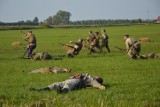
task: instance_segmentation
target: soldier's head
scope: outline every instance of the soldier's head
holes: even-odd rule
[[[129,39],[129,35],[127,34],[125,36],[124,34],[124,39],[125,41],[128,37]]]
[[[92,34],[94,32],[90,31],[89,30],[89,34]]]
[[[99,35],[99,32],[95,32],[96,35]]]
[[[101,77],[97,76],[93,79],[96,79],[97,82],[101,84],[103,83],[103,79]]]
[[[105,28],[104,30],[103,28],[103,32],[106,32]]]
[[[78,41],[79,42],[83,42],[83,39],[79,38]]]
[[[26,34],[31,35],[32,33],[32,31],[28,31],[28,33]]]

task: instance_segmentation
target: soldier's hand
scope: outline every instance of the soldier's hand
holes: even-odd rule
[[[71,43],[74,41],[69,41]]]
[[[101,90],[105,90],[105,86],[102,85],[98,88]]]

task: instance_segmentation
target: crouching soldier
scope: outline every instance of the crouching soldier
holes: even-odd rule
[[[139,54],[141,50],[141,46],[140,42],[139,42],[134,39],[129,37],[129,35],[124,35],[124,38],[125,42],[128,55],[133,59],[141,58]]]
[[[51,66],[53,67],[49,67],[37,69],[30,72],[31,73],[35,74],[36,73],[55,73],[53,74],[62,73],[70,73],[71,71],[71,69],[69,68],[62,68]]]
[[[62,60],[62,58],[55,58],[51,56],[48,52],[41,52],[37,53],[33,53],[30,57],[31,60],[51,60],[49,59],[58,60]]]
[[[36,90],[39,91],[46,90],[50,91],[51,90],[56,90],[61,93],[66,93],[70,91],[75,89],[79,89],[89,87],[93,87],[101,89],[99,90],[104,90],[105,88],[106,87],[102,85],[103,81],[103,79],[97,76],[95,77],[90,77],[92,76],[87,73],[83,74],[79,74],[69,77],[70,78],[66,80],[61,82],[57,82],[47,86],[47,87],[42,88],[38,89],[32,87],[28,88],[30,89],[30,91]]]
[[[74,43],[76,45],[72,46],[72,48],[71,49],[67,51],[68,58],[73,57],[75,56],[73,55],[78,55],[81,50],[82,50],[83,45],[82,41],[83,43],[83,41],[80,37],[77,42],[70,41],[70,43]]]

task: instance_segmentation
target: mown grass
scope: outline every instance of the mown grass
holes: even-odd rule
[[[0,80],[0,105],[3,106],[37,106],[68,107],[98,107],[129,106],[133,107],[142,106],[146,107],[151,106],[160,106],[160,84],[159,86],[160,76],[160,59],[136,60],[131,60],[126,54],[122,53],[113,46],[125,47],[123,39],[123,34],[129,34],[135,38],[138,39],[142,37],[149,37],[151,40],[151,42],[145,43],[142,44],[142,50],[141,54],[145,54],[151,52],[160,53],[160,24],[154,25],[115,26],[107,27],[96,27],[74,28],[32,29],[37,37],[37,47],[35,52],[40,52],[44,51],[48,52],[53,55],[61,55],[66,54],[62,47],[59,43],[67,43],[71,40],[76,40],[80,37],[85,39],[88,35],[88,31],[91,30],[96,31],[106,29],[110,37],[109,42],[111,53],[103,54],[96,54],[88,55],[88,49],[81,50],[81,54],[72,59],[68,59],[66,56],[63,60],[37,61],[32,61],[24,59],[20,59],[24,52],[25,51],[23,47],[28,43],[21,39],[21,34],[19,30],[10,30],[0,31],[0,71],[1,75]],[[65,80],[69,76],[76,73],[84,73],[87,72],[94,76],[98,75],[104,78],[104,85],[106,86],[106,90],[102,91],[95,89],[89,88],[70,92],[67,94],[59,94],[55,91],[45,92],[31,92],[27,89],[31,86],[39,88],[44,87],[54,82],[61,81]],[[37,74],[33,75],[27,73],[35,69],[49,66],[67,67],[72,69],[72,72],[69,74],[43,74]],[[11,46],[11,42],[19,41],[23,43],[23,46]]]

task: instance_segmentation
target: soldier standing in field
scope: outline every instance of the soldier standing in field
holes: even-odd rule
[[[136,41],[134,38],[130,38],[129,35],[124,35],[124,38],[125,42],[128,55],[133,59],[141,58],[141,56],[139,54],[141,50],[141,46],[140,42]]]
[[[105,29],[104,29],[102,34],[102,38],[101,51],[103,47],[107,47],[106,48],[110,54],[110,50],[108,44],[108,40],[109,38],[107,33]]]
[[[36,36],[31,32],[33,31],[30,31],[22,37],[28,42],[27,49],[28,56],[26,57],[29,58],[30,57],[33,51],[36,47],[37,43],[36,45]]]
[[[67,93],[72,90],[77,89],[79,89],[89,87],[93,87],[101,89],[99,90],[104,90],[105,88],[106,87],[102,85],[103,81],[103,79],[97,76],[95,77],[90,77],[92,76],[87,73],[83,73],[85,74],[77,74],[70,77],[68,77],[70,78],[66,80],[61,82],[57,82],[50,85],[46,87],[38,89],[31,87],[30,86],[30,91],[36,90],[37,91],[47,90],[48,91],[52,90],[56,90],[61,93]]]
[[[100,54],[102,51],[100,45],[100,40],[99,42],[100,38],[100,33],[99,32],[95,32],[94,47],[95,47],[99,50]]]
[[[89,54],[94,53],[96,52],[94,48],[96,40],[96,38],[92,31],[90,31],[89,34],[89,39],[88,37],[90,45],[89,48],[90,51]]]

